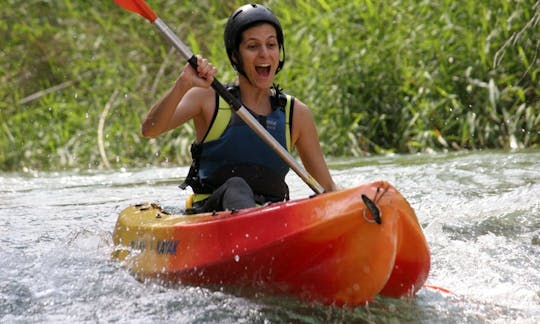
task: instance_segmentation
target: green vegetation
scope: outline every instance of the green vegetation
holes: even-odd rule
[[[480,0],[476,1],[424,0],[375,1],[371,0],[317,0],[279,1],[262,1],[274,10],[281,20],[286,36],[287,63],[277,80],[286,91],[299,97],[311,107],[317,120],[323,148],[328,156],[355,156],[371,153],[498,148],[510,149],[540,146],[540,0]],[[194,129],[189,124],[152,141],[140,137],[140,122],[152,103],[171,86],[184,62],[143,18],[119,8],[111,1],[37,0],[5,0],[0,15],[0,170],[128,167],[167,163],[186,164],[190,160],[189,149]],[[222,46],[222,33],[227,16],[243,1],[201,1],[147,0],[151,7],[195,52],[207,56],[220,68],[219,79],[227,82],[235,78]]]

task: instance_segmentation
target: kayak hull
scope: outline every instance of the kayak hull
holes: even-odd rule
[[[251,288],[270,293],[285,293],[306,300],[335,305],[361,305],[371,300],[378,294],[394,297],[412,296],[421,288],[428,276],[430,264],[430,253],[424,236],[413,209],[398,191],[387,182],[381,181],[352,188],[287,202],[276,203],[265,207],[198,215],[170,215],[156,204],[145,204],[129,207],[120,213],[112,236],[116,249],[112,256],[125,262],[137,278],[153,278],[193,285],[214,285]],[[362,195],[374,202],[378,210],[368,208],[363,200]],[[373,216],[380,212],[382,222],[378,224]]]

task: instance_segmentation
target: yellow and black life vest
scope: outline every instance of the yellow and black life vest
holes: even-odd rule
[[[195,194],[193,202],[201,201],[207,197],[230,177],[239,176],[245,179],[252,189],[255,195],[266,201],[280,201],[288,199],[288,188],[285,182],[285,177],[290,167],[237,115],[233,111],[226,102],[216,94],[216,109],[209,128],[203,139],[200,143],[192,143],[191,150],[193,161],[188,175],[181,188],[192,187]],[[291,150],[291,131],[294,97],[277,91],[270,98],[273,112],[266,116],[260,116],[250,111],[253,115],[272,136],[289,151]],[[232,87],[228,90],[237,95],[238,87]]]

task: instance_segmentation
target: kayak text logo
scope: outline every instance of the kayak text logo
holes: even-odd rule
[[[149,241],[143,240],[133,240],[130,244],[131,249],[142,251],[147,250],[154,251],[159,254],[165,254],[176,255],[177,249],[179,242],[178,240],[153,240]]]

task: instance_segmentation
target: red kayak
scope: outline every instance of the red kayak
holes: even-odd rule
[[[251,288],[259,291],[292,295],[305,300],[337,305],[363,305],[379,294],[392,297],[411,297],[424,285],[430,269],[430,252],[420,225],[413,210],[401,194],[389,183],[381,181],[352,188],[301,199],[233,212],[228,211],[211,214],[187,215],[171,215],[157,205],[150,203],[128,207],[120,213],[113,235],[116,249],[112,256],[124,261],[139,279],[153,278],[193,285],[213,285]]]

